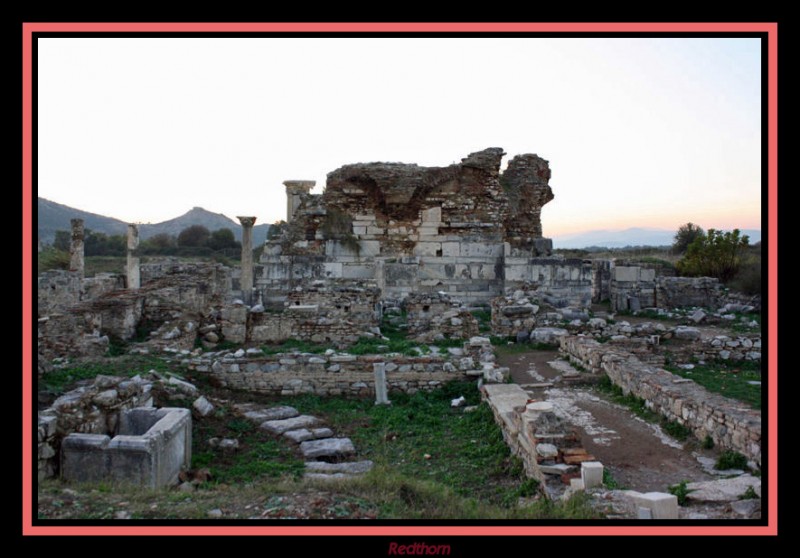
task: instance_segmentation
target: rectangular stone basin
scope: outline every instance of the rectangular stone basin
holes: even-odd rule
[[[189,468],[191,463],[191,412],[184,408],[139,408],[121,411],[118,434],[112,438],[107,435],[73,433],[64,438],[61,448],[61,475],[66,480],[80,482],[116,481],[154,488],[176,484],[181,468]]]

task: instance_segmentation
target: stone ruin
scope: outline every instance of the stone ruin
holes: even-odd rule
[[[530,280],[532,260],[551,255],[552,242],[542,236],[540,209],[554,197],[549,185],[550,171],[547,161],[531,153],[512,158],[503,174],[499,171],[504,150],[495,147],[474,153],[449,167],[421,167],[413,164],[377,163],[347,165],[329,173],[323,194],[311,195],[312,181],[287,181],[287,228],[280,237],[267,241],[256,274],[256,284],[266,303],[280,305],[294,286],[313,279],[373,279],[384,297],[401,299],[413,293],[443,291],[469,304],[483,303],[502,293],[507,282]]]
[[[104,356],[113,340],[147,339],[131,350],[179,353],[190,370],[208,374],[223,386],[270,394],[374,395],[385,403],[387,390],[408,392],[433,389],[452,379],[468,377],[503,386],[509,370],[497,366],[489,338],[481,337],[473,309],[491,308],[491,333],[524,341],[561,345],[562,351],[595,372],[599,361],[612,380],[693,428],[697,436],[711,435],[721,446],[732,447],[760,462],[760,426],[750,414],[730,413],[730,420],[712,428],[704,423],[725,402],[705,397],[680,404],[646,373],[631,378],[616,368],[623,355],[645,372],[664,365],[664,356],[654,349],[660,339],[674,337],[689,343],[678,347],[682,359],[761,360],[761,335],[721,336],[700,342],[696,328],[607,321],[589,314],[590,303],[610,300],[611,312],[696,306],[731,312],[757,308],[761,302],[725,293],[715,279],[667,277],[660,271],[618,260],[588,261],[553,256],[551,241],[542,236],[540,209],[552,199],[549,163],[536,155],[516,155],[501,174],[502,149],[490,147],[446,168],[394,163],[349,164],[330,173],[323,194],[312,195],[313,181],[286,181],[287,224],[280,234],[267,240],[258,263],[252,261],[252,217],[238,217],[243,227],[242,268],[233,270],[217,263],[189,263],[166,260],[141,264],[137,254],[138,232],[135,224],[128,228],[128,254],[125,273],[84,277],[82,221],[73,221],[70,270],[41,273],[38,284],[39,376],[54,358]],[[187,419],[169,410],[140,410],[145,384],[99,378],[97,385],[61,398],[39,417],[39,477],[54,475],[61,463],[66,475],[79,481],[113,477],[113,468],[149,487],[173,482],[179,468],[188,464]],[[385,308],[392,324],[397,324],[403,308],[409,338],[419,343],[461,339],[464,345],[426,354],[350,355],[345,350],[363,338],[382,338],[381,326]],[[544,454],[531,452],[532,444],[545,444],[550,424],[527,425],[524,405],[514,423],[528,473],[538,477]],[[236,344],[278,344],[290,339],[331,346],[322,356],[293,352],[267,356],[257,348],[213,352],[221,340]],[[573,342],[575,334],[608,342],[608,346]],[[560,460],[578,449],[568,445],[558,448]],[[658,372],[667,388],[676,380]],[[664,401],[652,394],[663,390]],[[616,359],[597,357],[606,352]]]

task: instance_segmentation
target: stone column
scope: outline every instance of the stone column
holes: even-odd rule
[[[241,265],[241,277],[240,281],[243,301],[250,307],[253,301],[253,286],[254,282],[253,273],[252,232],[256,217],[249,217],[237,216],[242,226],[242,242]]]
[[[80,278],[84,278],[84,223],[83,219],[71,219],[71,234],[70,257],[70,271],[75,271],[79,273]]]
[[[128,288],[136,290],[140,288],[140,260],[138,256],[134,255],[134,251],[139,247],[139,236],[137,224],[128,224],[127,237],[127,263],[126,267],[127,281]]]
[[[375,405],[386,405],[390,404],[388,397],[385,370],[385,363],[381,362],[382,363],[374,363],[373,366],[375,381],[375,392],[376,398]]]
[[[301,196],[308,194],[315,185],[315,181],[299,180],[289,180],[282,182],[285,186],[287,195],[287,215],[286,222],[289,223],[293,220],[294,215],[301,202]]]

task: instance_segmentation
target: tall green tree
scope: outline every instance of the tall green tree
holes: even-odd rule
[[[683,275],[690,276],[701,276],[716,277],[725,283],[734,277],[741,266],[743,253],[749,245],[749,235],[741,235],[739,229],[726,232],[713,229],[709,229],[707,234],[697,238],[690,244],[685,255],[677,264],[678,271]]]
[[[679,228],[674,237],[672,248],[672,252],[675,254],[684,254],[692,243],[697,239],[705,235],[704,230],[699,226],[689,222]]]
[[[195,247],[200,247],[205,246],[210,236],[210,231],[205,226],[199,225],[192,225],[182,230],[179,234],[177,240],[178,246]]]

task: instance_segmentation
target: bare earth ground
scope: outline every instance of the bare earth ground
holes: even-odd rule
[[[666,492],[668,487],[684,480],[693,481],[708,480],[712,478],[695,458],[676,441],[664,434],[658,426],[647,423],[622,406],[609,402],[603,393],[588,385],[571,385],[557,380],[563,372],[553,367],[562,367],[566,362],[558,360],[559,356],[557,351],[533,351],[528,353],[502,355],[499,359],[500,365],[510,367],[513,382],[521,385],[555,381],[553,387],[528,390],[533,398],[546,399],[554,403],[556,413],[576,426],[580,432],[584,448],[604,464],[620,487],[644,492],[651,491]],[[694,447],[693,451],[704,453],[701,449]]]

